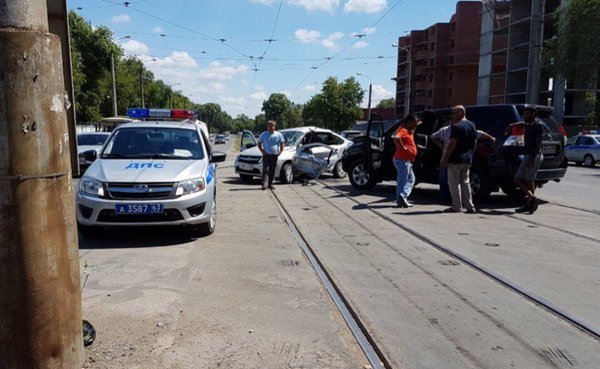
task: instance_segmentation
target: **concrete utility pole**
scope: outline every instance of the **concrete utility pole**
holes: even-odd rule
[[[81,302],[78,249],[73,186],[71,180],[69,146],[60,39],[49,32],[46,0],[0,0],[0,121],[0,365],[3,369],[42,368],[80,368],[83,361]]]
[[[114,53],[111,53],[111,61],[112,81],[112,94],[113,94],[112,98],[113,112],[113,116],[116,117],[118,115],[117,104],[116,79],[115,74]]]
[[[145,108],[144,90],[144,86],[143,73],[144,69],[143,64],[140,68],[140,81],[141,99],[141,107],[144,108]]]

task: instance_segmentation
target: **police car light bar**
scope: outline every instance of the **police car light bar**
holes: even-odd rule
[[[127,115],[132,118],[161,118],[184,119],[193,119],[195,115],[193,111],[185,109],[155,109],[135,108],[131,108],[127,110]]]

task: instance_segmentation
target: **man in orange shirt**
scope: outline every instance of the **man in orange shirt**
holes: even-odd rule
[[[408,203],[407,199],[411,192],[414,185],[415,179],[412,166],[417,154],[417,148],[414,139],[414,132],[416,128],[421,122],[416,116],[409,114],[402,120],[406,121],[401,125],[393,136],[393,139],[396,145],[396,151],[393,158],[393,162],[397,170],[397,181],[396,200],[399,207],[407,208],[413,206]]]

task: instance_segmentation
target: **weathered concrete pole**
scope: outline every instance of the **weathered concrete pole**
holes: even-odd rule
[[[48,32],[47,8],[45,0],[0,0],[0,367],[4,369],[80,368],[83,360],[81,304],[79,266],[74,197],[70,171],[70,158],[60,42],[58,38]]]

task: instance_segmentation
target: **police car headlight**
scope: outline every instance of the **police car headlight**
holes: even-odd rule
[[[104,190],[102,182],[89,177],[83,177],[80,181],[79,185],[79,189],[80,193],[94,196],[103,197],[104,195]]]
[[[201,177],[199,178],[183,181],[178,183],[175,195],[178,196],[189,194],[197,192],[204,190],[206,186],[204,178]]]

